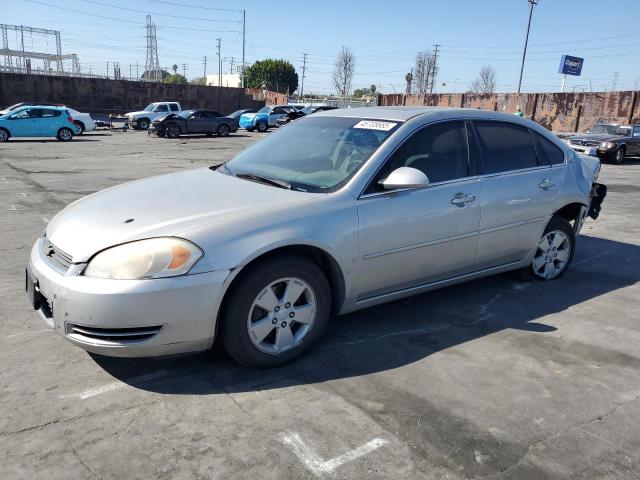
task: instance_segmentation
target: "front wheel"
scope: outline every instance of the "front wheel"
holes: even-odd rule
[[[59,141],[63,141],[67,142],[72,140],[74,134],[70,128],[65,127],[58,130],[56,137]]]
[[[526,280],[535,279],[543,281],[552,280],[558,278],[565,273],[569,266],[575,251],[575,233],[570,223],[564,217],[553,217],[545,229],[536,249],[531,265],[516,272],[521,280]]]
[[[267,132],[268,128],[269,128],[268,124],[264,122],[260,122],[257,126],[258,131],[262,133]]]
[[[138,129],[145,130],[147,130],[148,129],[150,125],[150,121],[147,119],[140,119],[137,124],[138,125]]]
[[[4,142],[8,141],[9,137],[10,137],[9,133],[6,129],[2,128],[0,128],[0,142]]]
[[[276,367],[291,361],[300,355],[316,340],[320,337],[329,319],[331,308],[331,292],[324,274],[316,264],[303,257],[274,257],[256,265],[244,274],[231,293],[222,316],[222,343],[226,351],[238,362],[248,367],[261,368]]]
[[[167,138],[177,138],[180,136],[181,132],[180,128],[176,125],[170,125],[166,127],[166,134]]]

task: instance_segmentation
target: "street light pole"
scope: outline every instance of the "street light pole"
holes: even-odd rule
[[[530,7],[528,22],[523,53],[520,73],[517,93],[519,94],[521,90],[522,79],[525,60],[531,23],[533,8],[536,5],[538,5],[539,0],[528,0]]]

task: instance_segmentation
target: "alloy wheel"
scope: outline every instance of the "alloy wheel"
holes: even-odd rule
[[[571,242],[567,234],[559,230],[552,230],[544,235],[539,243],[532,265],[535,275],[546,280],[552,279],[560,275],[567,265],[571,255]]]
[[[254,346],[262,352],[270,354],[278,354],[291,349],[299,345],[311,330],[316,319],[317,309],[316,294],[307,282],[294,276],[276,280],[265,287],[257,296],[250,307],[247,322],[249,337]]]
[[[218,135],[221,136],[228,136],[230,131],[228,126],[226,125],[220,125],[218,129]]]
[[[2,129],[0,129],[0,142],[4,142],[8,140],[8,135],[6,130]]]
[[[177,138],[180,134],[180,130],[177,126],[173,125],[170,125],[167,129],[167,136],[171,138]]]

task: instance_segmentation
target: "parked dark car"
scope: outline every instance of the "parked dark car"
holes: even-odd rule
[[[306,115],[302,110],[297,110],[296,108],[296,110],[289,112],[282,116],[277,120],[277,126],[279,127],[287,124],[294,120],[295,120]]]
[[[209,136],[216,134],[220,136],[227,136],[238,129],[238,119],[228,116],[224,116],[217,112],[209,110],[185,110],[177,114],[172,113],[154,120],[149,129],[149,133],[153,132],[158,136],[165,136],[168,138],[176,138],[183,134],[205,134]]]
[[[626,125],[599,123],[582,134],[572,136],[566,139],[569,146],[579,153],[596,156],[604,160],[608,160],[618,164],[622,163],[627,156],[633,156],[640,155],[640,125]]]
[[[337,109],[338,107],[326,105],[323,105],[319,106],[313,106],[305,107],[302,111],[307,115],[322,111],[325,111]]]

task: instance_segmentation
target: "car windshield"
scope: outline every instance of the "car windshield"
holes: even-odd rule
[[[399,126],[399,122],[341,117],[306,117],[290,124],[244,150],[226,164],[226,168],[220,169],[221,173],[236,175],[254,175],[290,184],[292,189],[313,192],[325,192],[335,190],[348,181],[390,135]]]
[[[156,104],[154,103],[149,104],[147,107],[145,107],[144,111],[152,111]]]
[[[259,109],[257,113],[269,113],[271,109],[271,107],[268,107],[266,106],[260,109]]]
[[[604,124],[596,124],[590,129],[585,133],[596,134],[610,134],[615,135],[619,127],[618,125]]]
[[[184,118],[188,118],[189,116],[195,112],[195,110],[186,110],[179,113],[177,114],[180,116]]]

